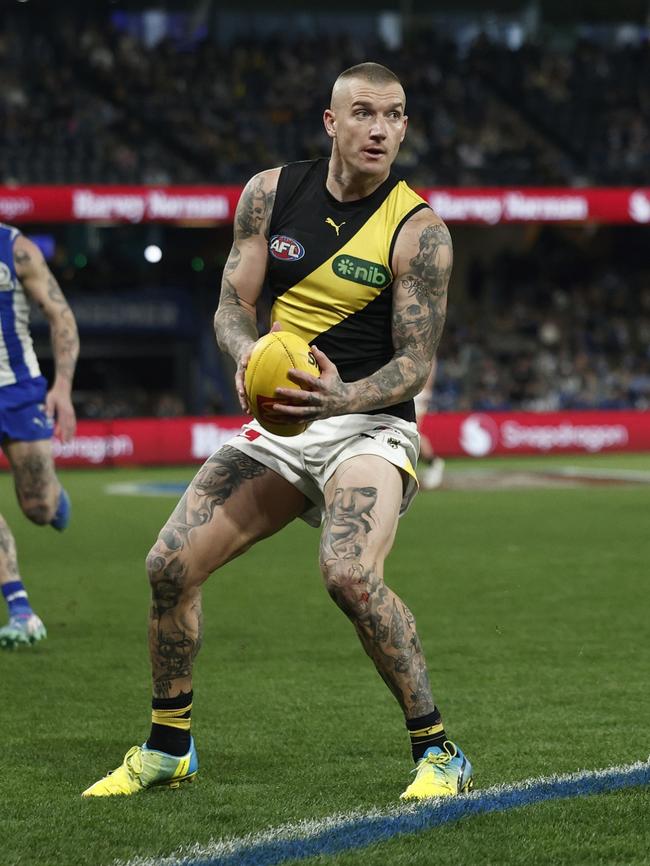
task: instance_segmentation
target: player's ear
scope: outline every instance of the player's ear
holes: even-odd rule
[[[330,138],[336,138],[336,122],[334,112],[329,108],[325,110],[323,116],[323,120],[326,132]]]
[[[403,126],[402,133],[400,139],[400,144],[404,140],[406,133],[408,122],[408,116],[404,115],[403,118]]]

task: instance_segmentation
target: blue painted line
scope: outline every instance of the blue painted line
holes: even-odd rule
[[[136,492],[153,495],[158,494],[165,495],[176,494],[180,494],[184,493],[188,486],[189,482],[156,482],[152,483],[143,483],[135,485]]]
[[[177,497],[183,494],[189,485],[189,481],[185,482],[119,482],[106,485],[105,492],[111,495],[134,496],[168,496],[172,495]]]
[[[164,859],[165,866],[266,866],[303,860],[320,855],[331,855],[362,848],[400,835],[417,834],[438,826],[476,815],[505,811],[554,800],[587,796],[650,784],[650,762],[630,766],[560,777],[532,780],[516,785],[502,786],[471,794],[409,807],[391,814],[364,815],[351,819],[325,822],[323,829],[300,833],[299,825],[295,826],[293,838],[282,837],[282,827],[277,830],[278,838],[256,840],[233,840],[229,851],[196,858]]]

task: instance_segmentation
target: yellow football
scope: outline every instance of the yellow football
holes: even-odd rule
[[[320,370],[307,342],[297,335],[287,331],[270,332],[256,342],[246,369],[245,378],[245,387],[252,413],[262,426],[271,433],[282,436],[293,436],[305,431],[308,422],[292,423],[281,423],[283,417],[273,410],[273,404],[291,402],[274,397],[277,387],[297,389],[301,388],[288,378],[288,371],[292,368],[310,373],[316,377],[320,376]]]

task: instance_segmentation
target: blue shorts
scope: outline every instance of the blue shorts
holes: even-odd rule
[[[40,376],[23,383],[18,383],[0,388],[0,440],[10,439],[21,441],[34,441],[52,438],[54,427],[54,421],[46,415],[45,406],[45,399],[47,391],[47,381]]]

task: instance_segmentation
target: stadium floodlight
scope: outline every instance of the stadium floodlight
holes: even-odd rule
[[[162,257],[162,252],[161,248],[157,245],[148,245],[144,251],[144,256],[147,262],[152,263],[157,263],[161,261]]]

